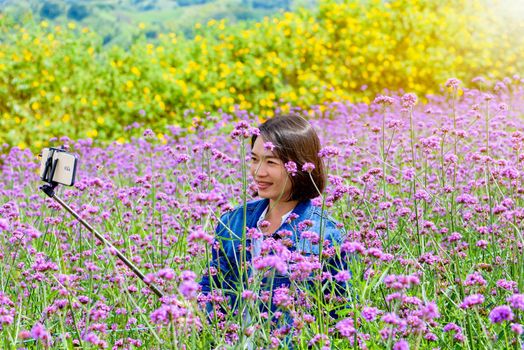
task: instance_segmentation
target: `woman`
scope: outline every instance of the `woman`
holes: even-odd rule
[[[250,202],[222,216],[216,229],[216,243],[214,247],[208,275],[204,276],[201,282],[203,294],[208,295],[214,290],[223,291],[229,298],[229,303],[234,311],[243,305],[241,295],[246,298],[245,290],[272,291],[279,287],[289,287],[292,281],[301,280],[293,269],[293,254],[299,252],[305,256],[318,255],[324,250],[328,257],[332,246],[341,242],[341,234],[334,221],[324,214],[320,207],[313,205],[312,199],[321,195],[325,187],[326,177],[323,162],[319,155],[320,143],[318,136],[310,124],[302,117],[295,115],[283,115],[268,120],[259,126],[260,134],[253,136],[251,142],[252,146],[250,172],[255,183],[260,200]],[[209,312],[221,310],[208,302],[207,307]],[[269,308],[275,310],[275,305],[271,304]],[[268,269],[274,273],[263,273]],[[270,301],[265,304],[266,311]]]

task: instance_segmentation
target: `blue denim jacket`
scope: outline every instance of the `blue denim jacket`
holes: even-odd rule
[[[236,299],[234,293],[228,292],[237,290],[236,284],[239,280],[239,264],[242,260],[241,253],[238,247],[241,243],[244,222],[243,205],[222,216],[216,228],[215,238],[221,246],[219,250],[213,249],[210,266],[221,271],[222,279],[214,276],[205,275],[200,283],[204,294],[210,293],[212,280],[214,280],[214,289],[220,289],[231,298],[231,306],[235,309]],[[309,240],[301,239],[298,224],[305,220],[311,220],[313,225],[306,230],[320,234],[322,226],[324,240],[329,240],[332,245],[340,244],[342,239],[341,231],[337,228],[334,220],[322,212],[320,208],[313,205],[309,199],[298,204],[292,211],[299,217],[291,222],[287,221],[276,231],[288,230],[292,232],[291,240],[294,244],[289,250],[294,250],[298,247],[307,254],[319,254],[319,245],[313,245]],[[268,198],[247,203],[245,223],[246,223],[246,231],[251,228],[256,228],[258,220],[269,203]],[[291,285],[288,276],[277,275],[272,282],[273,288]],[[251,261],[251,253],[246,251],[246,261]],[[247,239],[245,243],[249,246],[251,240]]]

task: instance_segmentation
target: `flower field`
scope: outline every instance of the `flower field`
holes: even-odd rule
[[[83,227],[39,191],[38,161],[28,149],[2,148],[0,198],[1,263],[0,268],[0,340],[2,348],[102,348],[125,349],[269,348],[320,349],[523,349],[524,281],[523,236],[524,82],[517,76],[498,82],[493,89],[486,89],[481,78],[464,87],[456,78],[446,81],[444,91],[422,104],[414,94],[379,96],[370,103],[326,103],[313,109],[312,123],[318,131],[325,147],[322,153],[330,172],[327,193],[316,201],[344,227],[344,243],[333,248],[325,247],[321,256],[307,256],[286,246],[284,240],[265,239],[265,261],[255,266],[261,272],[236,289],[241,303],[234,312],[218,289],[208,296],[200,295],[198,281],[208,269],[216,224],[221,214],[251,198],[252,184],[245,174],[249,136],[258,123],[256,116],[243,112],[207,115],[210,127],[195,119],[192,134],[173,126],[159,139],[153,131],[140,129],[141,136],[123,144],[114,142],[100,148],[89,139],[75,141],[64,137],[54,144],[65,144],[80,157],[80,170],[75,187],[59,189],[58,194],[127,256],[167,295],[161,301],[116,258],[113,251],[99,244]],[[270,293],[260,286],[260,274],[274,279],[277,271],[291,274],[292,285]],[[330,273],[322,266],[332,255],[344,258],[346,269]],[[259,312],[259,306],[274,304],[277,312]],[[204,311],[206,303],[215,304],[216,312],[209,315]],[[344,290],[336,289],[339,281],[349,281]]]

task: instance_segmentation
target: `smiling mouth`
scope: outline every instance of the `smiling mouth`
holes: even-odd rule
[[[257,180],[256,184],[259,190],[263,190],[266,189],[272,185],[271,183],[265,182],[258,182]]]

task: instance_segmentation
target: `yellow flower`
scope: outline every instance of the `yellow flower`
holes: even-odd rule
[[[140,22],[138,26],[138,28],[142,30],[145,29],[146,25],[144,24],[146,23]]]
[[[48,28],[49,24],[47,21],[43,21],[40,23],[41,27],[46,28]]]
[[[131,69],[131,73],[137,76],[138,77],[140,77],[141,73],[139,69],[135,66],[134,65]]]
[[[98,118],[97,116],[97,124],[102,125],[105,123],[105,119],[104,118],[99,116]]]
[[[61,101],[61,97],[59,95],[55,95],[53,99],[54,99],[54,102],[58,102],[57,103]]]
[[[69,22],[68,24],[68,28],[73,30],[74,29],[76,28],[76,24],[73,22]]]

